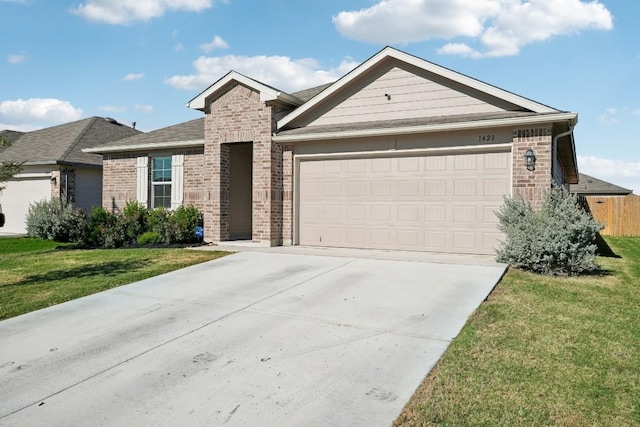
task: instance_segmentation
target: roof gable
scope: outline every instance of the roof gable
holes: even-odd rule
[[[374,84],[376,78],[387,79],[400,76],[403,72],[420,76],[425,80],[467,95],[503,107],[503,111],[508,109],[538,113],[555,113],[559,111],[552,108],[440,66],[400,51],[390,47],[386,47],[361,65],[324,90],[318,95],[279,121],[278,128],[285,129],[314,121],[311,117],[326,114],[331,109],[328,105],[338,97],[342,96],[344,102],[348,102],[348,95],[345,100],[344,94],[356,95],[359,89],[366,90],[368,84]]]
[[[263,102],[278,100],[296,106],[301,105],[303,102],[296,97],[234,71],[231,71],[204,91],[187,103],[187,107],[207,112],[207,100],[214,99],[229,91],[235,84],[241,84],[250,88],[260,93],[260,100]]]

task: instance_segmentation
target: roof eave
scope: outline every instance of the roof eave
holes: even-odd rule
[[[493,128],[513,126],[522,126],[534,124],[550,123],[567,120],[572,121],[577,119],[577,113],[563,112],[564,113],[546,114],[538,116],[528,117],[507,118],[464,122],[410,126],[390,128],[355,130],[293,135],[275,135],[271,137],[274,142],[298,142],[349,138],[383,136],[394,135],[428,133],[449,131],[479,129],[480,128]]]
[[[204,145],[204,139],[196,139],[198,140],[176,141],[171,141],[156,143],[146,143],[115,146],[106,146],[83,149],[82,151],[86,153],[92,153],[101,154],[119,152],[144,151],[172,148],[181,148],[198,147]]]

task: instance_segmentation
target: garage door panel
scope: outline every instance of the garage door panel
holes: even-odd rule
[[[25,233],[26,229],[25,220],[28,213],[29,205],[45,199],[50,199],[51,190],[50,177],[38,178],[16,179],[7,182],[5,189],[0,197],[0,203],[6,218],[6,222],[4,226],[0,231],[6,233]]]
[[[385,248],[391,245],[391,229],[380,229],[372,228],[370,234],[370,243],[372,247],[377,248]]]
[[[503,204],[503,195],[509,193],[510,153],[481,153],[477,154],[318,160],[304,160],[300,162],[300,193],[299,244],[311,245],[469,253],[492,253],[501,235],[497,229],[495,211]],[[337,175],[301,173],[305,171],[337,171],[339,163],[341,172]],[[307,167],[309,163],[323,166]],[[318,196],[316,188],[323,188]]]
[[[370,212],[370,219],[373,221],[390,221],[391,217],[391,205],[372,205]]]

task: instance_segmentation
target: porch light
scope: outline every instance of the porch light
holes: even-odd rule
[[[528,148],[524,156],[525,158],[525,164],[528,171],[531,171],[535,170],[536,157],[532,149]]]

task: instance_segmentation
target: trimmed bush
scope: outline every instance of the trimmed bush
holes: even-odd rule
[[[171,217],[171,212],[164,208],[158,207],[149,212],[148,223],[148,230],[157,233],[159,237],[159,243],[165,244],[169,244],[173,243],[173,227]]]
[[[137,238],[137,244],[141,246],[158,244],[160,241],[160,237],[158,233],[154,232],[146,232],[142,234]]]
[[[123,210],[123,216],[126,244],[136,244],[138,236],[142,235],[148,228],[148,221],[149,213],[148,209],[136,201],[128,201]]]
[[[85,243],[87,234],[86,223],[86,218],[80,210],[73,208],[72,204],[57,198],[53,198],[50,200],[43,200],[29,205],[28,213],[26,219],[26,226],[28,235],[32,237],[62,242],[68,242]]]
[[[124,218],[121,214],[112,213],[101,207],[98,207],[93,209],[89,218],[89,239],[90,243],[107,248],[115,248],[123,246],[127,243],[126,226]]]
[[[498,228],[505,234],[506,239],[497,250],[496,260],[526,270],[548,275],[576,275],[595,271],[596,235],[603,228],[590,214],[580,207],[575,196],[562,187],[554,186],[545,196],[542,206],[535,212],[530,203],[519,196],[515,198],[505,197],[504,204],[496,214],[499,220]]]
[[[192,243],[197,241],[195,234],[196,227],[202,223],[200,211],[192,205],[186,207],[182,206],[178,207],[173,213],[171,218],[172,224],[173,240],[177,243]]]

